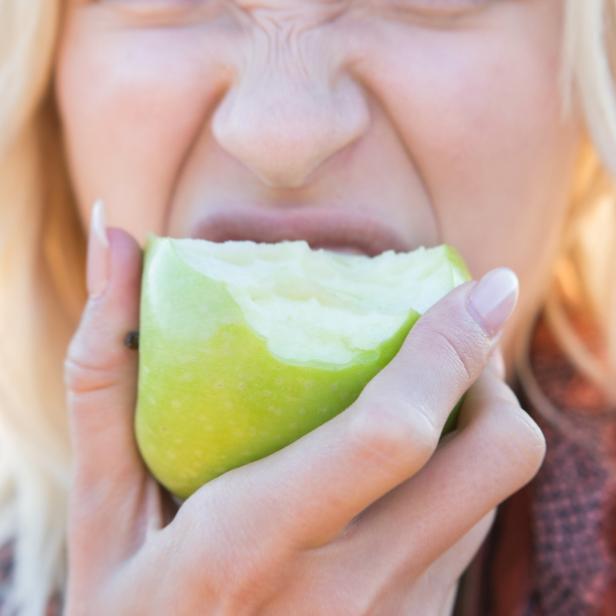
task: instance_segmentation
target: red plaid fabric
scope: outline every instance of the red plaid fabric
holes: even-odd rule
[[[554,429],[545,430],[550,452],[542,471],[534,486],[534,499],[532,504],[535,557],[533,585],[527,615],[571,615],[579,616],[600,614],[608,587],[614,578],[614,556],[610,551],[609,528],[610,503],[614,501],[614,487],[613,472],[601,458],[573,443]],[[616,614],[615,604],[612,613]]]

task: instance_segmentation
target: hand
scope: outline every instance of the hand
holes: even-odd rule
[[[110,278],[105,291],[89,300],[67,355],[65,373],[75,462],[69,509],[69,577],[67,593],[67,615],[229,615],[258,614],[355,615],[446,614],[451,608],[458,579],[488,531],[496,505],[528,482],[536,472],[545,453],[542,435],[504,382],[494,340],[471,315],[466,299],[477,283],[471,281],[455,289],[419,320],[394,360],[369,383],[355,403],[339,415],[287,447],[263,459],[230,471],[205,485],[174,511],[167,496],[148,474],[137,451],[133,430],[138,355],[121,344],[126,333],[138,326],[141,255],[137,242],[119,228],[108,230]],[[461,411],[458,430],[439,444],[439,437],[450,409],[470,386]]]

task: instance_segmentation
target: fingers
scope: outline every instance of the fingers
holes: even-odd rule
[[[411,331],[401,350],[388,366],[371,381],[351,408],[289,446],[262,460],[227,474],[226,481],[233,481],[234,491],[248,502],[260,503],[260,510],[252,513],[262,517],[264,524],[296,538],[304,546],[321,545],[339,533],[353,517],[422,467],[434,451],[447,416],[457,401],[478,376],[484,367],[500,327],[512,311],[517,298],[517,280],[510,270],[502,269],[491,272],[479,284],[467,283],[455,289],[422,317]],[[477,314],[480,310],[485,316],[480,323]]]
[[[419,572],[459,541],[482,519],[501,502],[530,481],[540,467],[545,451],[545,442],[539,429],[520,406],[514,394],[498,375],[498,361],[496,357],[467,394],[462,410],[457,434],[440,447],[428,464],[415,476],[368,509],[355,524],[347,541],[350,559],[361,553],[372,553],[375,570],[410,567]]]
[[[119,229],[105,230],[99,205],[93,212],[88,251],[88,283],[90,295],[78,328],[69,346],[65,362],[65,380],[75,464],[72,497],[74,515],[80,517],[79,526],[91,545],[100,539],[108,544],[133,534],[133,524],[142,522],[136,509],[147,503],[156,509],[157,493],[149,484],[133,438],[133,426],[137,373],[137,354],[122,344],[127,332],[137,328],[139,316],[139,291],[141,271],[141,251],[134,238]]]
[[[442,616],[451,615],[457,592],[458,581],[485,539],[493,522],[495,511],[492,511],[483,518],[446,552],[419,574],[413,564],[409,567],[405,567],[405,562],[400,563],[396,570],[392,572],[391,561],[384,559],[387,565],[384,569],[376,569],[372,560],[365,563],[357,577],[362,577],[359,585],[356,580],[348,580],[350,595],[370,589],[371,594],[379,599],[379,609],[384,602],[382,612],[394,614],[398,613],[413,614],[418,606],[431,606],[429,613]],[[391,587],[391,579],[401,580],[400,592],[391,594],[383,590]],[[352,559],[357,560],[357,554],[349,553],[346,557],[348,568]],[[384,554],[390,546],[382,545],[379,550]],[[344,567],[344,560],[340,560],[339,566]],[[451,584],[450,589],[446,592],[446,584]]]

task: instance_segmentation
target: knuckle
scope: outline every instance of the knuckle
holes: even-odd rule
[[[238,614],[250,606],[256,606],[260,604],[265,595],[269,594],[266,589],[272,577],[272,567],[266,566],[260,559],[259,563],[252,561],[245,562],[239,567],[237,562],[227,564],[220,583],[225,590],[223,604],[224,608],[223,613],[230,614]]]
[[[81,394],[108,388],[114,383],[115,379],[111,370],[95,366],[87,365],[75,357],[67,356],[64,361],[64,383],[69,392],[76,394]]]
[[[440,433],[430,413],[424,409],[412,408],[402,400],[394,399],[386,402],[370,402],[358,409],[350,425],[350,439],[352,450],[362,463],[374,461],[396,475],[412,473],[425,464],[436,448]]]
[[[529,479],[537,473],[543,462],[546,452],[546,442],[545,437],[538,426],[526,411],[518,407],[517,414],[517,421],[519,428],[520,435],[523,436],[523,440],[526,444],[526,450],[530,475]]]
[[[518,404],[503,401],[491,416],[491,422],[490,431],[493,444],[500,458],[506,462],[506,468],[509,468],[514,480],[523,485],[532,479],[541,466],[546,452],[546,441],[540,429],[527,412]]]
[[[435,328],[430,334],[431,340],[430,344],[436,350],[437,354],[446,365],[452,369],[454,374],[458,375],[462,384],[474,381],[479,372],[479,367],[473,359],[477,354],[476,348],[477,343],[469,334],[455,335]]]
[[[223,516],[220,512],[229,511],[228,507],[221,507],[218,494],[212,494],[207,498],[201,497],[198,508],[183,507],[174,521],[181,546],[181,551],[187,559],[182,570],[192,572],[187,586],[201,589],[204,595],[217,603],[219,614],[244,614],[249,607],[258,605],[280,578],[282,571],[288,569],[288,554],[273,548],[270,542],[260,534],[246,514]]]
[[[255,607],[261,604],[266,597],[275,594],[277,586],[283,574],[284,569],[278,566],[274,558],[263,551],[257,556],[254,552],[247,558],[244,551],[239,554],[236,550],[234,559],[225,558],[223,567],[219,568],[216,578],[218,590],[223,589],[221,604],[224,608],[223,613],[235,615],[241,613],[251,606]]]
[[[259,596],[263,589],[265,572],[261,570],[255,571],[249,562],[244,558],[230,564],[228,557],[218,561],[215,565],[206,566],[202,561],[194,574],[198,577],[195,581],[203,594],[208,597],[210,601],[217,603],[217,613],[228,615],[241,613],[249,607],[259,603]]]

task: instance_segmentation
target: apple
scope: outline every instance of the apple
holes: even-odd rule
[[[153,475],[173,494],[184,499],[205,483],[231,469],[269,455],[322,424],[351,405],[368,382],[393,358],[418,317],[456,286],[471,278],[457,250],[445,245],[402,253],[389,251],[374,257],[312,249],[303,240],[264,245],[249,241],[210,242],[206,240],[165,238],[149,235],[145,250],[140,316],[138,401],[135,422],[136,436],[141,455]]]

